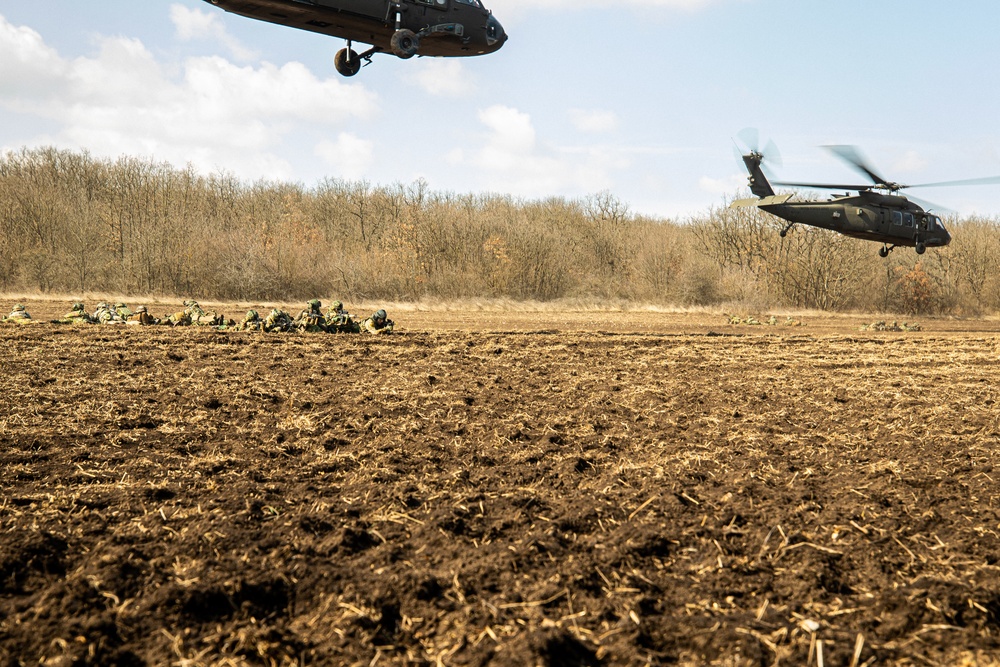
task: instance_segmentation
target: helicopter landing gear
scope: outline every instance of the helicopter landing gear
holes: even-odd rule
[[[355,75],[360,71],[361,66],[361,61],[357,53],[349,47],[337,51],[334,62],[337,72],[346,77],[351,77]]]
[[[352,42],[348,40],[346,48],[340,50],[335,54],[334,63],[336,69],[342,76],[351,77],[357,74],[363,65],[362,61],[366,64],[370,64],[373,53],[380,51],[376,46],[360,54],[356,53],[352,48]]]
[[[790,223],[784,227],[779,233],[780,238],[785,238],[795,223]]]
[[[878,251],[880,257],[885,258],[887,257],[895,246],[882,245],[884,246]]]
[[[920,255],[924,254],[926,250],[926,244],[919,240],[915,245],[916,254]]]
[[[399,29],[392,35],[390,43],[392,51],[398,58],[407,59],[411,58],[417,53],[420,43],[420,39],[419,35],[408,29]]]

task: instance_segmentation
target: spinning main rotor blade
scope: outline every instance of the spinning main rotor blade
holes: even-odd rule
[[[903,186],[909,188],[939,187],[952,186],[966,186],[983,185],[1000,184],[1000,176],[989,177],[974,179],[970,179],[931,183]]]
[[[955,212],[951,209],[938,205],[932,202],[915,197],[907,193],[906,198],[910,201],[916,204],[922,208],[927,212],[935,212],[941,214],[949,214]]]
[[[891,185],[891,183],[878,174],[869,166],[856,147],[848,145],[828,145],[823,147],[825,148],[845,161],[870,178],[875,185]]]
[[[862,185],[834,184],[804,183],[798,182],[771,181],[773,185],[801,188],[811,188],[837,190],[862,191],[870,190],[873,186],[869,184]]]

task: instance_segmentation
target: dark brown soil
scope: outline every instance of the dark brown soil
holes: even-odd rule
[[[721,316],[586,314],[593,326],[566,327],[575,315],[523,314],[505,328],[499,316],[414,313],[395,315],[401,329],[391,337],[255,334],[188,329],[37,325],[0,328],[0,665],[531,665],[992,664],[1000,655],[1000,454],[1000,341],[993,323],[930,322],[921,333],[858,333],[863,318],[808,322],[801,328],[729,326]]]

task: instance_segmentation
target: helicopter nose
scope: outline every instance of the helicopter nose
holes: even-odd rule
[[[501,48],[508,38],[508,37],[499,21],[495,17],[494,15],[490,14],[487,19],[486,30],[486,38],[487,44],[495,50]]]

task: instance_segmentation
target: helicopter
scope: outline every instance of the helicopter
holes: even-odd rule
[[[370,64],[373,55],[382,52],[391,53],[402,59],[409,59],[416,55],[443,57],[473,56],[495,52],[501,48],[508,38],[500,23],[480,0],[204,0],[229,12],[250,18],[341,38],[347,41],[346,47],[336,53],[334,60],[336,70],[345,77],[357,75],[363,63]],[[355,41],[372,46],[360,54],[352,48]]]
[[[740,156],[749,173],[750,191],[757,197],[733,201],[730,208],[755,207],[789,222],[779,233],[783,239],[796,223],[830,230],[847,236],[883,243],[878,254],[885,259],[895,247],[913,247],[918,255],[925,253],[927,248],[948,246],[952,239],[939,217],[927,210],[913,199],[897,194],[900,190],[922,187],[995,184],[1000,182],[1000,176],[977,179],[908,185],[888,181],[869,166],[857,148],[851,146],[833,145],[824,147],[870,179],[872,184],[822,184],[774,181],[774,185],[796,188],[811,188],[849,191],[826,201],[792,201],[794,194],[776,194],[762,169],[765,157],[763,152],[754,147]]]

